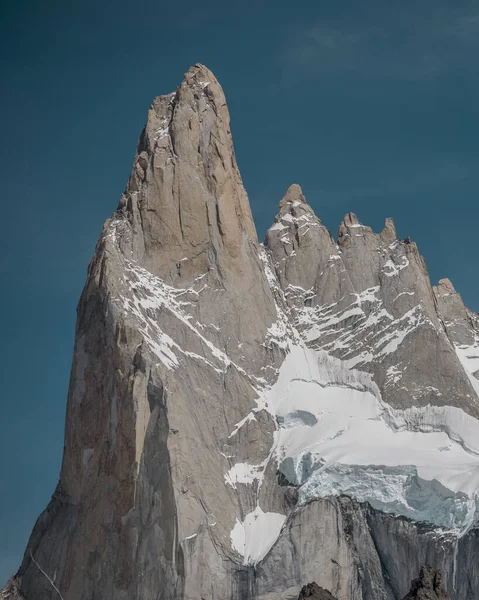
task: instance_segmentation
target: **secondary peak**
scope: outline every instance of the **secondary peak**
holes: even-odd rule
[[[299,184],[292,184],[288,189],[279,204],[279,208],[281,208],[287,204],[302,203],[306,203],[305,197]]]

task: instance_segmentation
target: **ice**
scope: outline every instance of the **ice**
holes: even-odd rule
[[[234,527],[230,535],[233,549],[237,551],[244,558],[243,565],[254,565],[264,558],[271,548],[277,539],[287,516],[278,513],[270,512],[265,512],[258,506],[254,511],[247,514],[243,522],[237,519]]]
[[[317,423],[317,419],[314,415],[309,412],[302,410],[295,410],[283,416],[277,416],[277,420],[279,425],[284,428],[291,428],[301,426],[312,426]]]
[[[300,498],[303,503],[312,498],[344,493],[386,511],[429,522],[459,531],[464,527],[479,489],[479,421],[458,408],[445,406],[414,407],[404,410],[395,410],[383,403],[378,389],[367,374],[348,367],[347,362],[332,358],[325,352],[295,345],[285,359],[276,382],[265,394],[265,404],[281,425],[275,435],[275,456],[281,472],[292,483],[300,486]],[[308,419],[298,419],[299,414],[308,415]]]
[[[475,511],[476,504],[464,493],[454,493],[435,480],[425,480],[419,477],[414,466],[400,466],[394,467],[345,465],[337,463],[323,470],[317,469],[301,488],[299,501],[303,503],[313,497],[345,494],[362,502],[367,501],[375,508],[384,512],[403,515],[416,521],[424,521],[453,530],[460,530],[470,518],[471,505]]]

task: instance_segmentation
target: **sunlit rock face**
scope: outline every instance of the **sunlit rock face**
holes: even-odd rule
[[[479,319],[464,304],[448,279],[433,288],[415,242],[398,239],[391,218],[378,235],[348,212],[335,239],[313,212],[297,184],[288,188],[263,245],[259,243],[235,158],[226,103],[221,87],[208,68],[197,64],[189,70],[175,93],[153,100],[127,188],[113,217],[104,224],[79,305],[67,414],[64,458],[58,487],[32,533],[21,568],[3,593],[5,598],[84,600],[292,600],[312,581],[339,600],[400,600],[424,564],[443,571],[446,589],[457,600],[479,597],[477,492],[479,488]]]

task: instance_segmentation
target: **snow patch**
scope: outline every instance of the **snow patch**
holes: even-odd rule
[[[390,258],[383,266],[383,270],[384,274],[388,277],[392,277],[398,275],[400,271],[409,266],[409,261],[406,256],[401,256],[401,262],[396,264]]]
[[[254,565],[264,558],[276,541],[279,535],[287,516],[278,513],[270,512],[265,512],[258,506],[254,511],[247,514],[243,522],[237,519],[234,527],[230,534],[232,546],[244,559],[243,565]]]
[[[155,132],[155,140],[163,139],[165,137],[169,136],[169,128],[167,127],[159,127]]]
[[[257,465],[253,465],[246,463],[237,463],[232,467],[230,468],[227,474],[225,474],[225,482],[235,488],[237,483],[250,484],[256,481],[262,481],[264,468],[264,464]]]

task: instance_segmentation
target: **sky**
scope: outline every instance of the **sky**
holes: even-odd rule
[[[479,311],[479,281],[477,276],[479,205],[479,63],[479,1],[422,0],[389,2],[333,0],[247,0],[117,1],[19,0],[0,7],[1,120],[0,153],[1,194],[0,279],[1,374],[0,425],[0,585],[18,569],[31,529],[56,487],[61,462],[66,398],[72,354],[76,306],[102,224],[114,211],[129,176],[137,141],[153,97],[174,91],[189,67],[200,61],[213,71],[224,88],[230,111],[236,152],[260,239],[273,221],[279,201],[290,183],[299,183],[319,218],[334,232],[347,211],[355,212],[363,223],[380,232],[385,217],[393,216],[400,237],[411,236],[425,257],[433,283],[448,276],[471,309]]]

